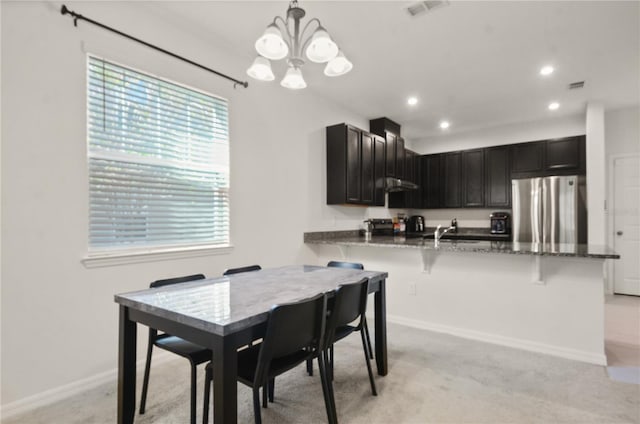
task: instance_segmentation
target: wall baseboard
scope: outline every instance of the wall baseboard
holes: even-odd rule
[[[510,347],[554,356],[593,364],[607,366],[607,361],[604,352],[601,354],[585,351],[561,347],[525,340],[465,329],[412,319],[394,315],[387,315],[387,322],[393,323],[415,328],[447,334],[463,338]]]
[[[111,370],[96,374],[92,376],[85,378],[29,396],[7,404],[0,407],[0,421],[14,417],[44,406],[51,404],[90,390],[107,383],[117,381],[117,368]],[[152,366],[160,365],[180,358],[167,352],[158,352],[153,355]],[[136,367],[140,375],[144,371],[145,359],[137,361]]]

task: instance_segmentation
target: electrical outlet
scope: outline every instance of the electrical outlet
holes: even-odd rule
[[[409,282],[408,287],[408,294],[412,295],[416,295],[417,293],[417,287],[415,282]]]

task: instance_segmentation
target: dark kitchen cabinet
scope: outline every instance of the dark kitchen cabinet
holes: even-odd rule
[[[574,137],[569,137],[547,140],[545,148],[545,170],[550,171],[583,170],[585,140],[585,136],[576,136]]]
[[[510,160],[510,151],[509,146],[499,146],[484,149],[485,171],[485,206],[490,207],[500,207],[507,208],[511,207],[511,183]]]
[[[374,206],[385,206],[385,148],[386,144],[385,139],[377,135],[371,134],[373,138],[374,152]]]
[[[586,171],[585,135],[575,136],[511,145],[512,177],[517,178],[540,177],[554,175],[568,175],[573,174],[584,175]]]
[[[346,124],[340,124],[327,127],[326,132],[327,154],[327,204],[350,204],[373,205],[380,201],[380,195],[378,182],[376,178],[381,169],[384,162],[384,155],[379,156],[382,139],[367,132]],[[381,199],[384,205],[384,192]]]
[[[484,149],[475,149],[471,150],[466,150],[461,153],[462,183],[462,207],[483,207],[485,203],[484,196],[485,196],[484,183],[485,172],[484,171]]]
[[[385,131],[383,135],[385,137],[386,145],[385,175],[388,176],[394,177],[396,176],[397,138],[395,134]]]
[[[384,137],[386,143],[385,150],[386,160],[385,171],[385,175],[391,177],[400,178],[404,178],[405,156],[405,151],[404,140],[400,135],[400,125],[386,118],[370,119],[370,132],[377,135]]]
[[[421,207],[430,209],[443,207],[443,180],[442,176],[443,172],[442,161],[443,155],[437,154],[428,155],[422,156],[420,160],[421,164]]]
[[[389,208],[420,208],[422,196],[420,188],[413,190],[409,190],[389,193]],[[404,154],[403,168],[404,170],[402,179],[416,184],[420,187],[420,158],[417,153],[407,149],[405,149]]]
[[[543,171],[544,161],[544,142],[530,142],[528,143],[516,144],[512,145],[512,172],[515,174],[521,174],[524,176],[528,176],[528,174],[534,174]]]
[[[396,139],[396,154],[395,158],[396,162],[395,167],[396,168],[395,175],[396,178],[404,179],[408,179],[407,175],[405,175],[406,164],[407,156],[405,146],[404,139],[398,136]]]
[[[443,206],[446,208],[456,208],[462,206],[462,183],[461,178],[462,152],[451,152],[443,154]]]

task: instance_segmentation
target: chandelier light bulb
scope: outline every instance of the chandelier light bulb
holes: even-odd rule
[[[311,62],[320,63],[327,62],[336,57],[339,51],[337,44],[333,41],[326,30],[320,26],[314,33],[310,42],[306,50],[306,55]]]
[[[257,56],[253,63],[247,71],[248,75],[253,78],[262,81],[273,81],[275,78],[274,74],[273,74],[269,60],[261,56]]]
[[[262,36],[256,41],[255,46],[257,52],[264,57],[271,60],[276,60],[283,59],[289,53],[289,49],[283,38],[279,28],[272,22],[267,28]]]
[[[300,69],[296,67],[290,66],[287,71],[284,78],[282,79],[281,84],[283,87],[295,90],[302,89],[306,88],[306,82],[305,82]]]
[[[345,57],[342,51],[339,51],[338,55],[334,58],[329,61],[325,67],[324,74],[331,77],[343,75],[347,73],[353,68],[353,64]]]

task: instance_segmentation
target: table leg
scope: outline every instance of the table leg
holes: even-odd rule
[[[118,366],[118,413],[117,422],[120,424],[130,424],[134,423],[135,409],[136,366],[136,343],[137,331],[136,322],[129,320],[129,309],[124,306],[120,306],[119,319],[119,343]]]
[[[213,406],[214,424],[228,424],[237,422],[237,353],[236,346],[228,339],[220,336],[214,345],[213,354]]]
[[[378,374],[383,376],[388,374],[387,355],[387,344],[386,321],[386,290],[385,286],[386,280],[382,279],[379,284],[379,290],[375,292],[374,298],[375,314],[375,357]]]

